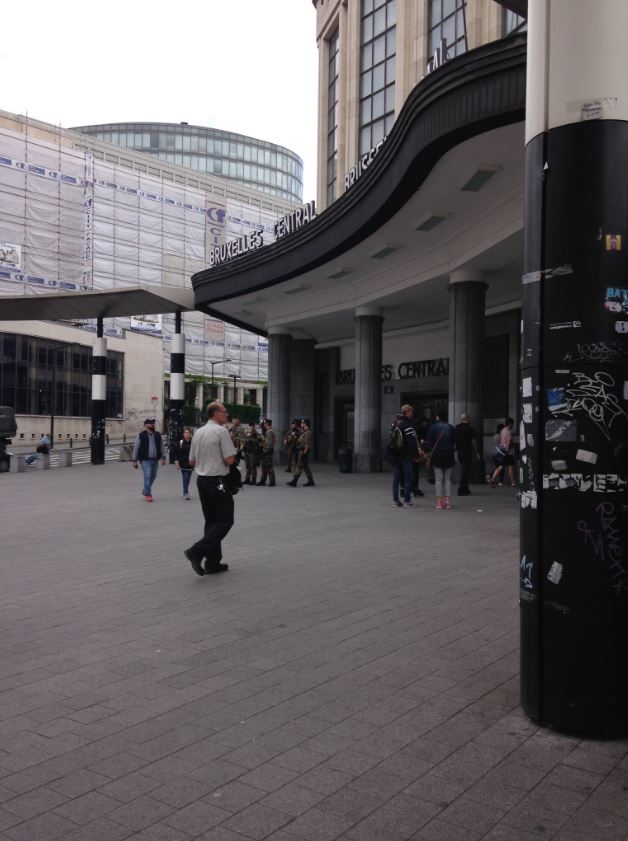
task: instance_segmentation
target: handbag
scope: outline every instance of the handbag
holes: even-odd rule
[[[432,462],[433,456],[443,435],[444,435],[444,429],[440,434],[437,440],[432,449],[426,458],[426,465],[428,469],[432,468]]]
[[[508,454],[508,452],[504,452],[499,446],[495,446],[492,452],[492,456],[496,464],[501,464],[504,460]]]
[[[242,477],[239,468],[235,462],[229,466],[229,472],[223,479],[223,485],[226,492],[233,496],[237,494],[240,490],[242,485]]]

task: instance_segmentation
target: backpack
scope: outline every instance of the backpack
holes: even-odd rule
[[[398,425],[395,425],[391,431],[391,434],[389,446],[392,454],[398,456],[402,456],[405,450],[404,437],[402,432]]]

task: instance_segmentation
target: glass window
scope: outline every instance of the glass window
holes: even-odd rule
[[[361,9],[361,31],[362,35],[360,77],[360,120],[359,153],[364,154],[383,137],[384,127],[394,121],[394,105],[396,37],[396,0],[362,0]],[[377,120],[377,130],[372,127]]]
[[[327,131],[328,137],[327,160],[327,205],[331,204],[337,197],[337,165],[338,143],[338,126],[339,52],[339,32],[336,28],[327,43],[328,49],[328,120]]]
[[[442,41],[446,41],[446,58],[452,58],[467,51],[466,21],[466,0],[431,0],[429,14],[428,52],[431,57],[440,46]]]
[[[503,18],[502,22],[503,36],[505,37],[514,33],[527,31],[527,24],[526,20],[515,13],[514,12],[503,9]]]

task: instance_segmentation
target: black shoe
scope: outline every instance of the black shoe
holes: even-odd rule
[[[295,487],[297,486],[297,481],[298,480],[294,479],[291,481],[286,483],[288,486]]]
[[[205,574],[210,575],[228,571],[228,564],[224,563],[218,563],[217,565],[213,565],[206,568]]]
[[[261,481],[254,484],[257,486],[265,486],[266,483]]]
[[[272,482],[267,486],[271,487],[275,487],[276,485],[276,483],[274,482]]]
[[[413,490],[413,496],[418,497],[424,497],[424,492],[417,488]]]
[[[304,487],[310,487],[315,486],[315,483],[312,481],[307,481],[309,482],[305,483]]]
[[[251,481],[247,479],[245,479],[242,484],[245,485],[250,485],[251,483]]]
[[[187,560],[190,562],[193,569],[197,575],[202,576],[206,573],[204,571],[200,561],[195,558],[194,557],[189,549],[185,549],[183,553]]]
[[[469,490],[458,490],[458,496],[464,496],[471,495],[471,491]]]
[[[286,468],[284,472],[289,473],[293,472],[291,471],[293,470],[289,467],[287,468]]]

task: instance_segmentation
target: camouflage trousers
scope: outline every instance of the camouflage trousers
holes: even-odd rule
[[[255,455],[249,455],[245,453],[244,457],[246,470],[245,481],[255,482],[257,477],[257,470],[259,463],[259,456]]]
[[[293,470],[294,479],[298,479],[304,471],[309,482],[313,482],[313,476],[309,467],[309,453],[305,453],[301,451],[299,457],[297,464]]]
[[[275,485],[275,477],[273,461],[274,450],[267,450],[263,452],[261,459],[261,472],[260,483],[265,483],[267,478],[271,485]]]

